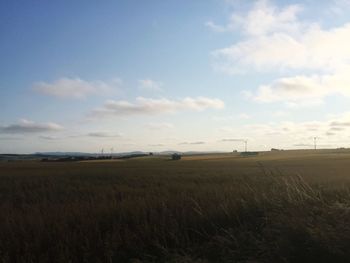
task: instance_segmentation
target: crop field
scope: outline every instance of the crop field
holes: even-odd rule
[[[350,150],[319,150],[315,151],[286,151],[262,153],[257,156],[242,157],[237,154],[222,154],[187,156],[178,161],[173,161],[168,157],[151,156],[119,161],[110,160],[105,162],[51,162],[29,161],[0,162],[0,262],[161,262],[338,262],[350,262]]]

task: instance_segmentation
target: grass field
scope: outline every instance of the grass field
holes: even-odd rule
[[[267,153],[245,158],[229,154],[189,156],[179,161],[171,161],[164,157],[148,157],[119,161],[97,162],[75,162],[63,163],[30,161],[0,162],[0,262],[207,262],[350,262],[350,151],[321,151],[288,151]]]

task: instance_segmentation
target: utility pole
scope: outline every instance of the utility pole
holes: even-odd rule
[[[317,148],[317,137],[314,137],[314,150],[318,149]]]
[[[248,140],[244,140],[245,146],[245,152],[247,152],[247,146]]]

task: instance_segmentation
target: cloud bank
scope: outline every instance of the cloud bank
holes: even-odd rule
[[[221,99],[201,97],[193,98],[188,97],[180,100],[172,100],[164,98],[160,99],[154,99],[150,98],[138,97],[135,102],[123,101],[116,101],[110,100],[105,103],[102,108],[95,109],[91,114],[93,116],[108,116],[143,115],[152,115],[164,113],[172,113],[182,111],[202,111],[208,109],[220,109],[224,108],[224,103]]]
[[[63,127],[55,123],[50,122],[46,123],[36,123],[32,121],[23,119],[18,122],[18,123],[5,126],[0,126],[0,133],[19,134],[37,133],[46,132],[50,132],[59,131],[63,129]]]
[[[102,81],[93,81],[91,82],[83,80],[79,78],[61,78],[51,83],[43,82],[38,82],[33,85],[33,89],[37,92],[46,95],[61,98],[66,98],[81,99],[86,97],[90,95],[100,95],[107,94],[119,87],[121,83],[121,79],[116,79],[109,83]]]
[[[222,60],[222,69],[229,73],[234,73],[238,71],[253,69],[259,71],[290,69],[301,69],[334,70],[348,64],[350,59],[350,51],[348,48],[350,41],[350,23],[341,26],[328,29],[322,29],[320,25],[316,23],[303,22],[298,19],[298,15],[302,9],[301,6],[291,5],[281,9],[269,3],[269,1],[258,1],[246,15],[239,15],[233,14],[232,17],[236,30],[240,30],[245,36],[242,40],[228,47],[216,50],[212,53],[219,59]]]
[[[302,5],[291,5],[281,8],[266,0],[256,1],[249,11],[243,14],[232,13],[226,26],[221,26],[211,22],[206,25],[212,29],[223,32],[240,32],[244,38],[230,46],[213,51],[215,62],[214,67],[228,74],[240,74],[253,71],[262,73],[273,72],[288,74],[288,77],[278,78],[271,83],[259,86],[250,96],[253,100],[264,103],[279,102],[285,102],[287,106],[296,107],[302,105],[319,105],[325,97],[332,95],[350,96],[350,41],[350,22],[340,25],[325,29],[319,24],[301,20],[299,15],[304,10]],[[305,74],[300,74],[301,71],[312,72]]]

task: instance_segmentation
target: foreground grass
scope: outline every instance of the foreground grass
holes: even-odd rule
[[[231,262],[350,262],[350,196],[349,185],[344,181],[333,182],[331,186],[318,183],[317,177],[306,180],[297,174],[284,174],[276,170],[269,170],[259,163],[239,170],[236,163],[195,161],[191,162],[169,162],[162,160],[134,161],[115,164],[49,164],[27,163],[3,165],[1,169],[0,188],[0,262]]]

